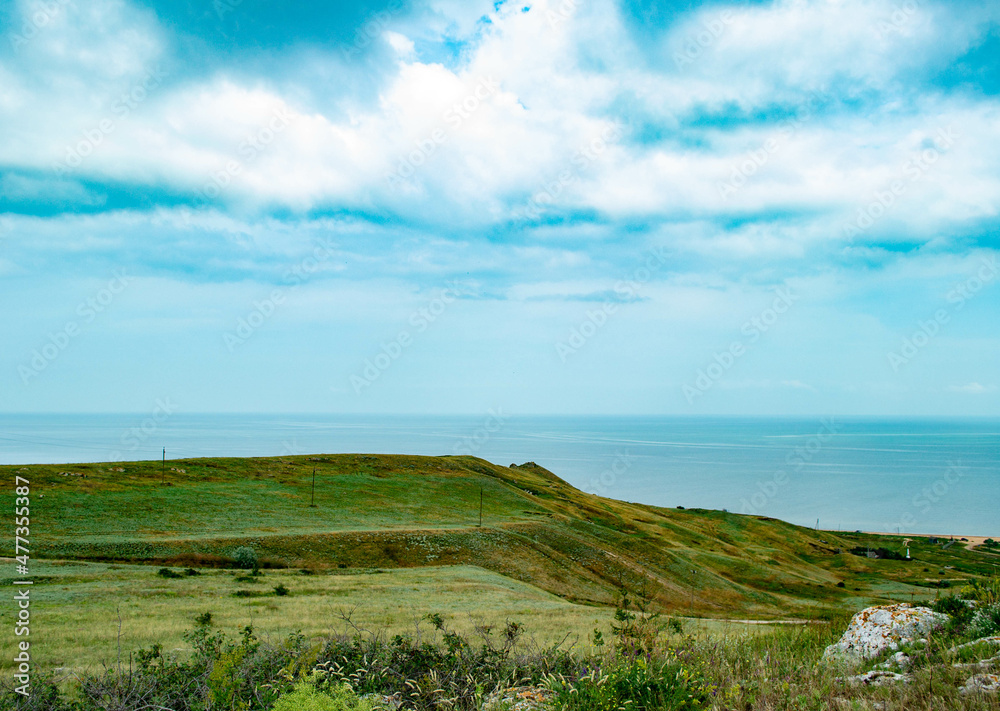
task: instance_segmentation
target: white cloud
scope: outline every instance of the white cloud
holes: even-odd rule
[[[1,66],[0,111],[17,140],[4,143],[0,161],[46,171],[106,119],[114,128],[71,175],[161,185],[180,191],[206,190],[245,208],[389,210],[405,218],[477,226],[508,220],[534,198],[554,194],[543,206],[550,214],[583,209],[611,219],[689,220],[795,211],[817,214],[815,226],[798,229],[810,239],[842,239],[844,227],[907,169],[940,128],[954,127],[959,137],[933,166],[912,180],[871,234],[907,233],[926,240],[943,229],[996,215],[1000,209],[1000,126],[997,103],[932,93],[916,99],[903,87],[915,64],[962,52],[983,29],[927,2],[892,25],[895,6],[887,0],[789,1],[767,6],[696,11],[666,31],[660,63],[648,64],[611,2],[587,4],[554,23],[560,3],[543,0],[526,12],[504,5],[485,27],[474,20],[482,8],[460,12],[446,2],[433,6],[440,17],[465,17],[439,32],[468,32],[464,61],[454,66],[422,62],[410,37],[390,29],[384,35],[397,53],[396,75],[384,85],[377,104],[327,116],[276,85],[255,84],[225,74],[186,82],[178,76],[150,90],[139,106],[120,117],[115,103],[165,57],[163,32],[148,15],[123,2],[107,0],[65,13],[26,47],[22,56]],[[781,132],[772,122],[711,128],[686,123],[694,113],[737,106],[752,112],[802,104],[815,91],[828,106],[813,106],[792,130]],[[664,142],[637,142],[634,126],[590,159],[580,160],[580,150],[608,131],[626,98],[633,114],[668,127]],[[794,238],[746,229],[713,238],[719,247],[742,253],[802,253]],[[878,90],[886,105],[862,114],[841,103]],[[700,50],[690,64],[677,65],[674,56],[692,41]],[[286,117],[261,149],[249,149],[247,140],[269,138],[275,117]],[[719,190],[742,171],[745,180],[727,196]],[[59,85],[35,81],[41,75],[59,78]]]
[[[997,388],[995,385],[987,385],[985,386],[977,382],[973,382],[963,385],[954,385],[947,388],[951,392],[975,395],[979,395],[989,393],[996,392]]]

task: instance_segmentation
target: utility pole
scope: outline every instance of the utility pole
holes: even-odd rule
[[[315,487],[316,469],[314,466],[312,474],[312,487],[311,502],[310,507],[315,507]]]
[[[161,474],[161,485],[165,484],[165,446],[162,453]]]
[[[478,526],[482,528],[483,510],[483,490],[480,486],[480,497],[479,518],[479,522]]]

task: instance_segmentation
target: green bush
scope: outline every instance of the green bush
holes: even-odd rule
[[[281,697],[273,707],[273,711],[373,711],[377,706],[371,699],[358,697],[348,684],[340,684],[327,691],[320,691],[313,684],[306,682],[300,682],[292,692]]]
[[[973,611],[965,601],[956,595],[949,595],[938,600],[933,604],[932,609],[936,612],[946,614],[953,618],[959,622],[964,623],[968,622],[972,617]]]
[[[967,585],[962,588],[961,593],[967,599],[973,600],[985,605],[994,605],[1000,603],[1000,577],[995,577],[991,578],[978,578],[974,579]]]
[[[257,571],[259,567],[259,562],[257,554],[255,550],[247,546],[241,546],[236,549],[233,554],[233,559],[239,568],[250,570]]]
[[[158,570],[157,575],[164,578],[168,579],[172,579],[181,578],[182,575],[168,568],[162,568]]]
[[[276,596],[287,596],[290,592],[288,588],[281,583],[273,588],[274,592]]]
[[[993,604],[982,608],[976,611],[968,625],[968,631],[973,638],[980,638],[1000,633],[1000,604]]]
[[[677,661],[643,657],[633,658],[616,657],[599,666],[587,670],[577,679],[550,677],[547,684],[554,693],[554,706],[565,711],[615,711],[619,709],[644,709],[673,710],[702,708],[708,701],[711,689],[699,676]]]

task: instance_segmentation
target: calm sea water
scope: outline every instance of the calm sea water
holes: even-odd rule
[[[0,464],[18,464],[159,459],[165,446],[168,458],[211,456],[260,456],[346,452],[477,455],[500,465],[535,461],[581,489],[624,500],[667,506],[701,507],[767,515],[804,525],[833,529],[1000,536],[1000,419],[932,420],[627,417],[508,417],[172,415],[160,421],[138,415],[0,415]]]

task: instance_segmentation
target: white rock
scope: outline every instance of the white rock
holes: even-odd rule
[[[993,674],[980,674],[969,678],[963,686],[959,688],[960,693],[964,694],[977,693],[994,693],[1000,690],[1000,676]]]
[[[878,668],[887,669],[894,667],[898,667],[904,669],[908,667],[911,662],[911,658],[902,651],[898,651],[891,657],[887,661],[877,665]]]
[[[954,653],[962,649],[981,644],[1000,645],[1000,635],[995,635],[981,638],[952,647],[949,651],[949,653]]]
[[[847,677],[846,681],[851,684],[855,685],[876,686],[884,686],[902,682],[903,683],[909,683],[909,677],[905,675],[888,671],[872,670],[860,675]]]
[[[897,649],[900,643],[919,639],[934,627],[947,621],[947,615],[937,613],[926,607],[918,607],[905,603],[893,605],[870,607],[854,615],[846,631],[839,641],[826,649],[823,655],[825,659],[845,658],[851,661],[869,659],[876,656],[885,649]]]

